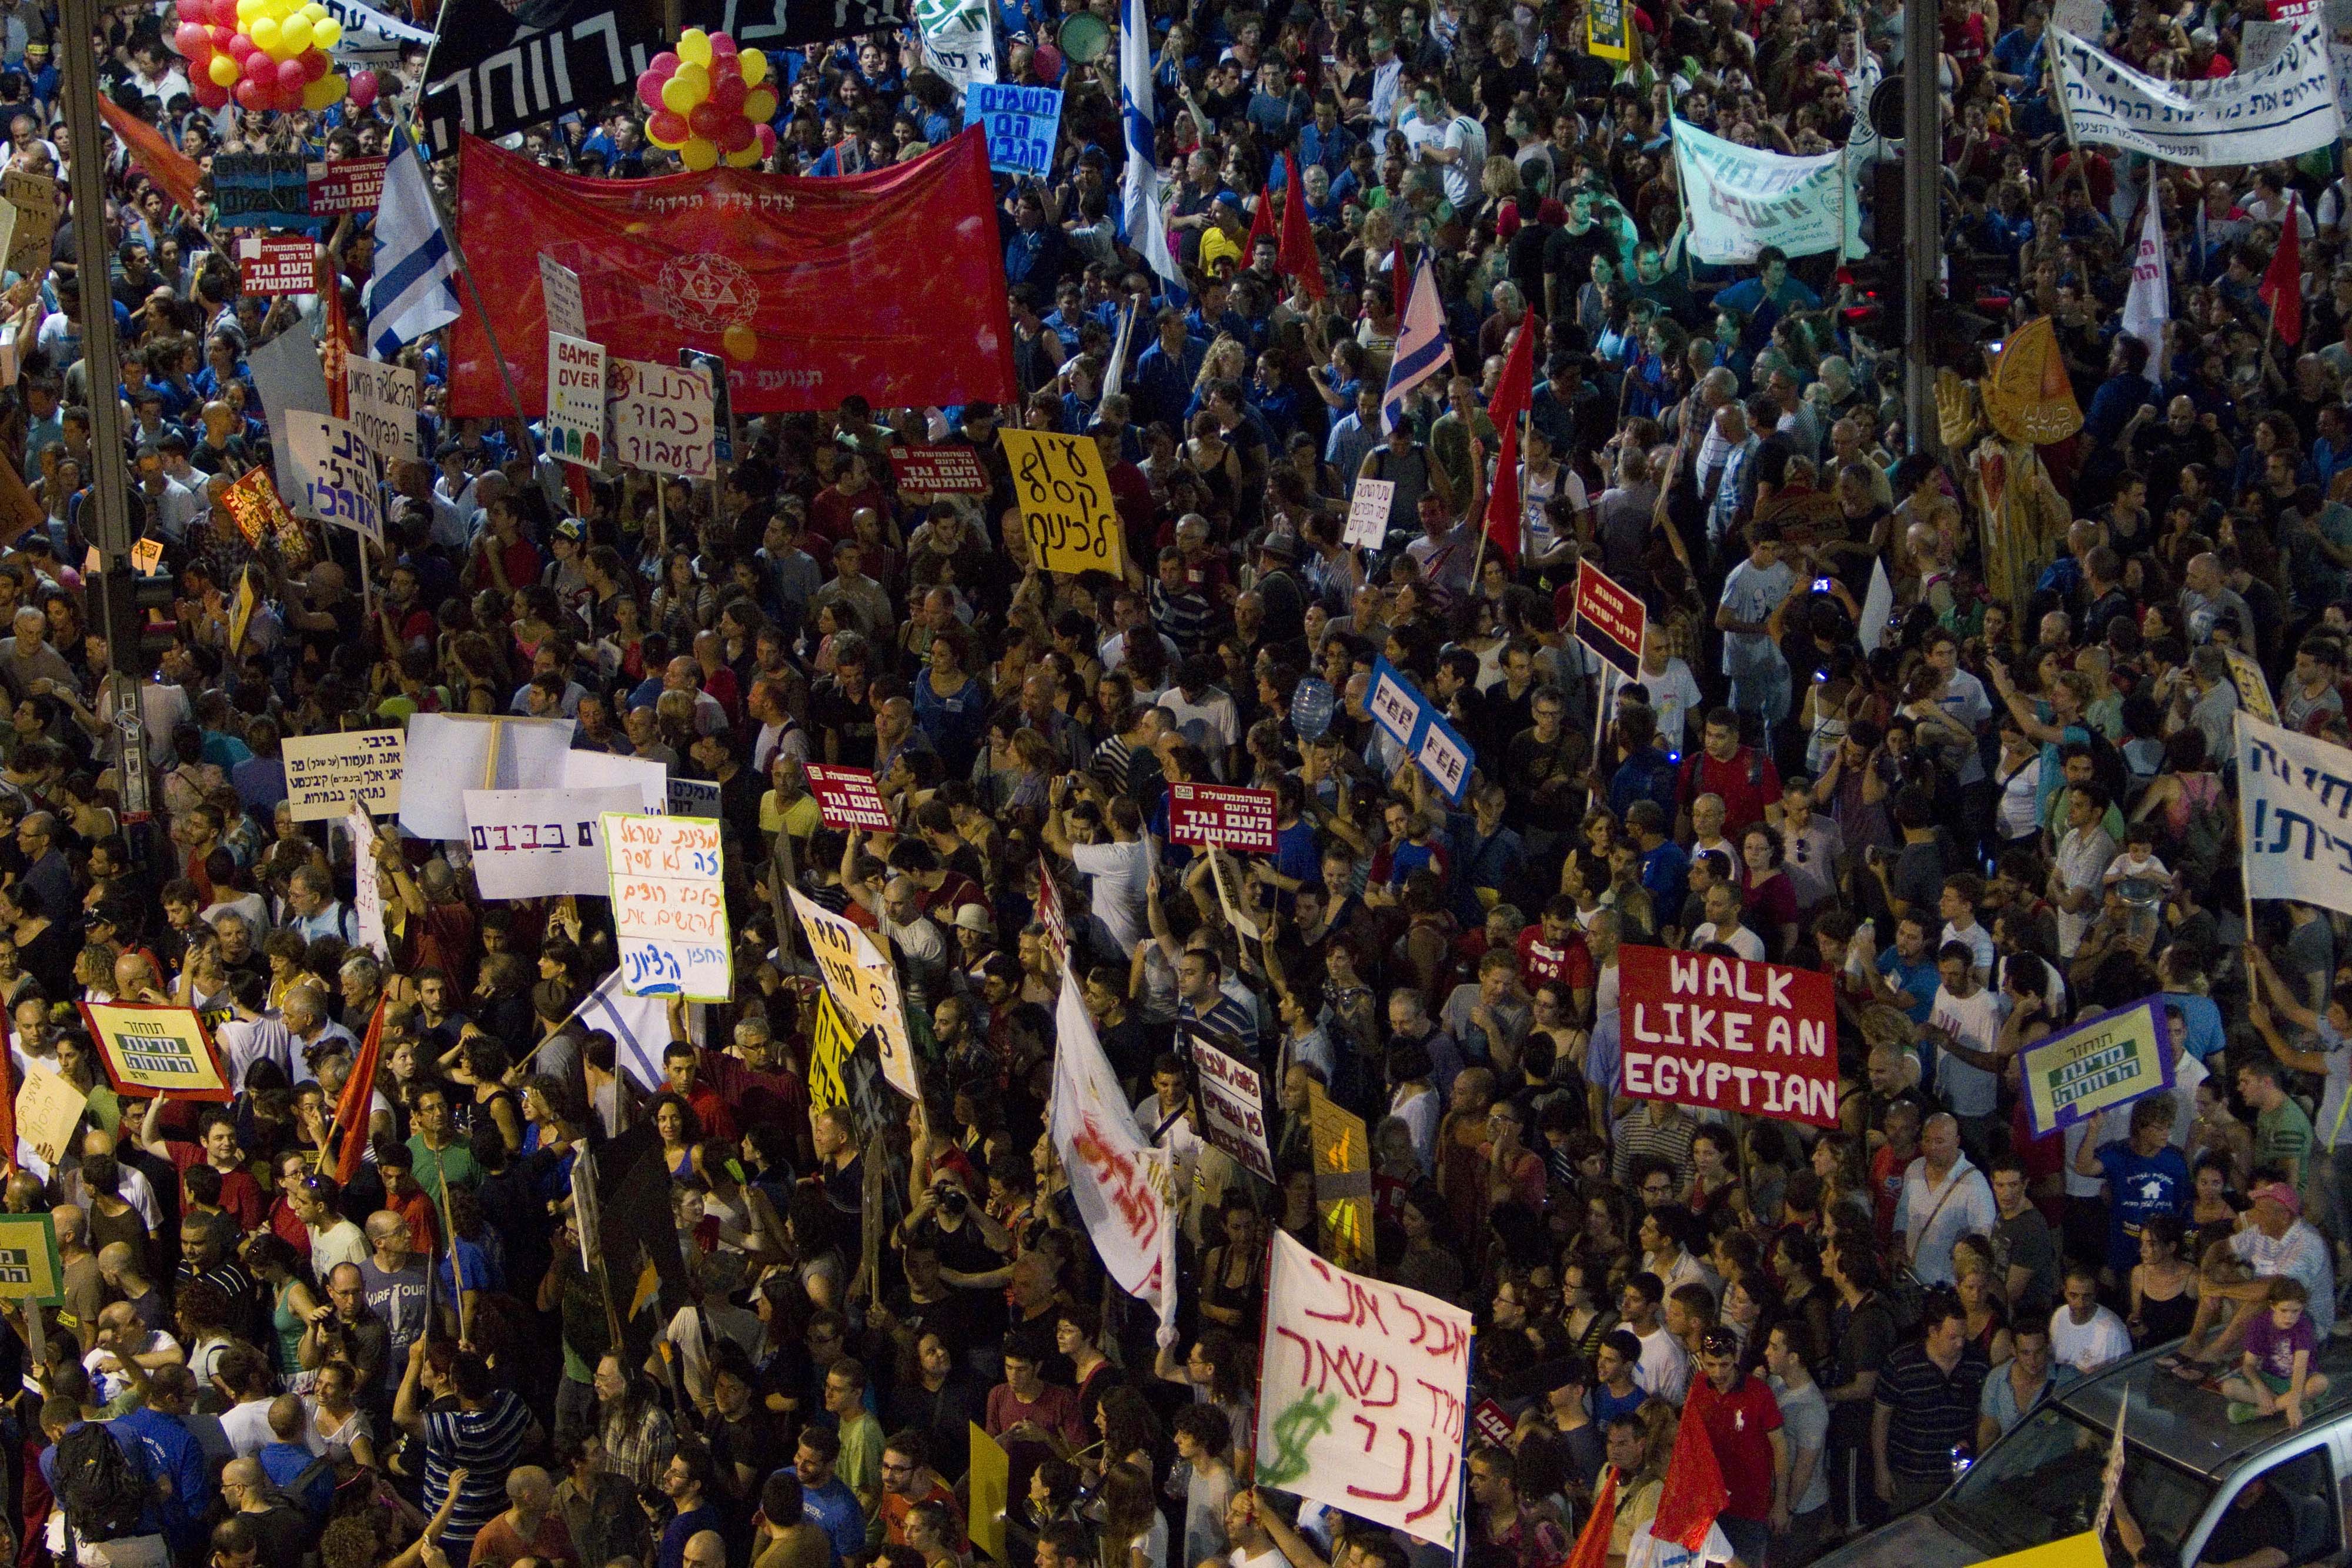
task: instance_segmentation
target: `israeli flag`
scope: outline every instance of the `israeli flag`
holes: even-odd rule
[[[1424,256],[1414,277],[1411,298],[1402,319],[1382,403],[1382,432],[1393,431],[1403,416],[1408,394],[1423,382],[1444,373],[1451,365],[1452,359],[1437,288],[1428,258]]]
[[[1181,300],[1188,297],[1181,267],[1168,244],[1155,152],[1151,38],[1148,10],[1142,0],[1121,0],[1120,47],[1121,50],[1120,95],[1122,125],[1127,158],[1123,186],[1123,212],[1128,243],[1141,255],[1172,299]]]
[[[375,228],[374,272],[368,295],[368,335],[375,356],[388,361],[402,346],[457,319],[460,313],[455,281],[456,256],[434,205],[425,165],[404,130],[394,130]]]

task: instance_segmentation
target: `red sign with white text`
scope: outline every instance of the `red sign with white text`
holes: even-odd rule
[[[987,494],[991,488],[990,478],[976,449],[967,446],[943,444],[909,445],[892,459],[898,487],[902,492],[914,495],[946,494]]]
[[[1170,783],[1170,837],[1176,843],[1220,846],[1241,852],[1271,854],[1276,850],[1275,791],[1173,781]]]
[[[379,204],[386,166],[384,156],[329,161],[310,164],[307,172],[311,213],[315,215],[373,212]]]
[[[817,798],[824,824],[845,829],[889,832],[896,830],[895,820],[879,794],[873,770],[809,763],[804,768],[811,791]]]
[[[317,293],[319,289],[319,246],[307,236],[268,235],[240,237],[236,245],[242,292],[261,297]]]
[[[1623,588],[1587,559],[1579,561],[1575,598],[1575,632],[1580,641],[1629,679],[1636,679],[1646,623],[1646,605],[1640,596]]]
[[[1629,1096],[1831,1127],[1838,1124],[1834,982],[1830,975],[1726,956],[1628,945],[1619,950],[1622,1092]]]

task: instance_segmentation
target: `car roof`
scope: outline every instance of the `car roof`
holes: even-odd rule
[[[2352,1342],[2324,1338],[2312,1369],[2327,1374],[2332,1385],[2308,1411],[2302,1429],[2290,1430],[2282,1417],[2233,1425],[2227,1419],[2226,1402],[2215,1392],[2183,1381],[2156,1364],[2164,1350],[2147,1351],[2055,1392],[2053,1401],[2102,1430],[2112,1430],[2126,1391],[2130,1394],[2126,1434],[2128,1442],[2217,1482],[2242,1469],[2259,1469],[2271,1449],[2302,1445],[2316,1427],[2338,1426],[2352,1416]]]

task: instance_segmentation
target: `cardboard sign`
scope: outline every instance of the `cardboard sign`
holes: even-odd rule
[[[2265,674],[2254,660],[2236,648],[2224,650],[2239,695],[2241,706],[2256,719],[2268,724],[2275,724],[2279,721],[2276,705]]]
[[[1623,588],[1586,558],[1579,561],[1575,590],[1575,634],[1584,645],[1630,680],[1640,680],[1640,659],[1646,624],[1646,605],[1639,596]]]
[[[848,1103],[847,1071],[856,1045],[856,1036],[828,991],[820,987],[810,1002],[811,1017],[807,1083],[812,1111],[820,1112]]]
[[[290,814],[297,822],[342,818],[355,795],[373,815],[391,815],[400,810],[405,766],[405,738],[402,730],[390,728],[312,736],[287,737],[281,745]]]
[[[1272,1239],[1255,1451],[1256,1484],[1290,1491],[1451,1551],[1463,1521],[1457,1497],[1466,1468],[1459,1459],[1465,1438],[1473,1320],[1468,1311],[1430,1296],[1334,1267],[1279,1228]]]
[[[359,946],[375,953],[382,959],[389,959],[391,953],[386,925],[381,871],[376,859],[377,834],[372,816],[357,810],[347,812],[343,821],[353,847],[355,860],[353,909],[359,929]]]
[[[973,1547],[1004,1568],[1014,1568],[1007,1552],[1007,1517],[1010,1491],[1010,1460],[1006,1449],[976,1421],[970,1426],[969,1500],[969,1534]]]
[[[79,1006],[117,1094],[142,1097],[163,1092],[178,1099],[226,1102],[234,1097],[202,1021],[192,1009],[173,1006],[84,1002]]]
[[[382,155],[310,162],[306,172],[310,214],[317,215],[373,213],[380,204],[387,161]]]
[[[1173,781],[1170,782],[1170,840],[1178,843],[1223,846],[1244,853],[1272,854],[1276,849],[1276,803],[1274,790]]]
[[[600,896],[607,892],[605,862],[599,837],[600,816],[640,811],[641,792],[632,786],[585,789],[466,790],[464,795],[474,873],[480,895],[487,899],[513,899],[563,895]]]
[[[1197,1068],[1203,1136],[1269,1185],[1276,1181],[1267,1138],[1264,1074],[1255,1064],[1224,1051],[1196,1037],[1188,1037],[1188,1046]]]
[[[1032,559],[1044,570],[1072,575],[1097,570],[1118,578],[1124,575],[1123,537],[1096,441],[1090,437],[1008,429],[999,433],[1013,470],[1019,507]]]
[[[461,840],[469,834],[461,792],[465,789],[562,788],[575,723],[572,720],[417,713],[407,724],[404,773],[414,772],[421,788],[405,790],[400,800],[400,824],[416,838]]]
[[[225,152],[215,155],[211,163],[218,223],[225,227],[304,227],[314,222],[310,205],[310,160],[301,153]]]
[[[961,494],[984,495],[992,488],[990,478],[977,451],[970,446],[942,444],[909,445],[893,458],[897,484],[901,493],[924,496]]]
[[[705,480],[716,478],[714,402],[710,382],[702,371],[622,358],[611,362],[612,455],[622,465]]]
[[[2022,1051],[2018,1059],[2030,1124],[2037,1137],[2089,1119],[2112,1107],[2170,1087],[2174,1076],[2170,1051],[2158,1048],[2163,1030],[2161,998],[2151,998],[2049,1036]]]
[[[378,460],[373,450],[351,422],[307,411],[289,411],[283,417],[286,442],[301,490],[293,506],[301,515],[350,528],[371,540],[381,542],[382,527]]]
[[[844,829],[894,832],[898,825],[879,794],[875,773],[870,769],[810,763],[803,766],[810,790],[819,801],[822,819],[826,825]]]
[[[914,1062],[913,1047],[894,967],[858,926],[824,908],[796,889],[787,889],[828,991],[861,1035],[869,1029],[874,1032],[887,1082],[910,1099],[920,1098],[920,1087]]]
[[[134,570],[139,575],[150,576],[156,575],[163,562],[163,545],[162,540],[142,536],[132,543],[130,552],[130,559]]]
[[[420,403],[419,376],[416,370],[354,355],[345,361],[345,376],[351,421],[376,455],[385,461],[419,458],[418,417]]]
[[[542,253],[539,260],[548,331],[581,340],[588,337],[581,282],[577,273]]]
[[[236,245],[241,292],[261,297],[314,294],[320,291],[319,247],[312,240],[301,235],[241,235]]]
[[[1627,1096],[1832,1127],[1838,1124],[1834,981],[1828,973],[1630,944],[1620,951],[1622,1091]]]
[[[600,344],[552,331],[549,335],[548,395],[546,434],[549,453],[565,462],[588,468],[600,468],[604,457],[605,384],[605,350]]]
[[[1507,1447],[1514,1430],[1507,1415],[1495,1400],[1487,1398],[1473,1410],[1471,1416],[1471,1427],[1486,1442],[1497,1447]]]
[[[299,538],[301,525],[287,509],[267,466],[254,466],[224,491],[220,499],[248,546],[257,549],[272,534],[282,538],[289,530]]]
[[[1310,1139],[1318,1221],[1318,1249],[1344,1267],[1353,1264],[1369,1269],[1373,1261],[1371,1175],[1367,1129],[1363,1119],[1330,1100],[1321,1085],[1310,1082]]]
[[[717,819],[720,813],[720,787],[716,781],[672,778],[667,782],[667,803],[669,815]]]
[[[14,210],[14,226],[7,244],[6,268],[29,277],[46,269],[51,257],[51,248],[59,213],[58,189],[54,178],[22,168],[11,168],[0,174],[0,194]]]
[[[26,1071],[14,1104],[19,1140],[35,1158],[46,1166],[57,1167],[70,1150],[88,1107],[87,1095],[65,1082],[59,1073],[37,1066]]]
[[[1343,537],[1343,544],[1378,549],[1385,545],[1396,482],[1366,477],[1356,480]]]
[[[1366,704],[1371,717],[1402,745],[1417,765],[1438,786],[1451,805],[1459,806],[1466,796],[1475,749],[1404,675],[1382,657],[1376,657]]]
[[[602,817],[604,845],[625,992],[632,996],[681,996],[690,1000],[726,1001],[731,997],[731,934],[727,921],[720,825],[710,820],[606,812]]]
[[[992,171],[1040,179],[1051,174],[1064,100],[1061,89],[994,82],[972,82],[966,95],[965,122],[984,125]]]
[[[0,1299],[37,1301],[47,1306],[63,1302],[62,1268],[52,1215],[46,1213],[0,1215]]]
[[[1630,61],[1630,34],[1623,0],[1591,0],[1586,11],[1587,31],[1586,53],[1598,57],[1619,61]]]

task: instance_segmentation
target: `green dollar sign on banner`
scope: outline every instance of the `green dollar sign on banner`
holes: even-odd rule
[[[1270,1458],[1261,1456],[1256,1477],[1260,1484],[1285,1488],[1306,1475],[1310,1466],[1305,1449],[1312,1439],[1330,1431],[1339,1398],[1336,1394],[1306,1395],[1281,1413],[1273,1425],[1277,1452]]]

